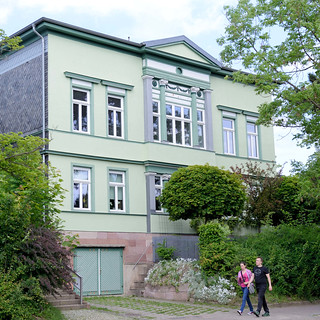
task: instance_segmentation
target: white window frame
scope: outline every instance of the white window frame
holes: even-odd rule
[[[90,94],[90,90],[82,89],[76,87],[72,87],[72,131],[86,134],[90,134],[90,113],[91,109],[90,104],[91,95]],[[87,131],[82,130],[82,108],[84,105],[87,109]],[[73,98],[74,94],[74,91],[78,91],[87,93],[87,101],[78,100]],[[78,119],[79,129],[74,129],[74,105],[77,104],[78,106]]]
[[[125,175],[126,173],[122,171],[111,170],[110,169],[108,179],[109,177],[109,207],[110,212],[125,212],[126,208],[126,190]],[[111,199],[110,194],[110,188],[113,187],[115,188],[114,194],[115,192],[115,208],[113,209],[110,208],[111,207],[110,202]],[[123,209],[119,209],[118,202],[119,187],[123,189]],[[110,180],[110,175],[113,174],[122,175],[122,182],[114,182]]]
[[[160,108],[160,101],[155,99],[153,99],[152,102],[153,121],[153,126],[154,124],[154,118],[157,118],[158,120],[158,134],[159,138],[157,139],[155,139],[154,130],[153,131],[153,140],[156,142],[160,142],[161,140],[161,125]],[[156,103],[158,104],[158,111],[156,112],[154,112],[153,108],[153,104]]]
[[[247,134],[248,152],[248,157],[251,158],[259,158],[259,153],[258,134],[258,127],[254,122],[248,121],[247,122]],[[248,130],[248,126],[249,124],[254,126],[255,130],[255,132],[249,132]],[[256,156],[253,154],[256,153]]]
[[[108,136],[111,137],[120,139],[124,139],[124,98],[125,97],[111,94],[108,94],[107,97],[107,118],[108,124],[107,122],[108,130]],[[116,119],[116,113],[118,112],[120,113],[121,121],[121,136],[118,136],[117,134]],[[119,99],[120,101],[121,108],[115,107],[109,105],[109,98]],[[110,110],[113,114],[113,130],[114,134],[110,134],[109,127],[109,112]]]
[[[206,110],[202,109],[197,108],[197,127],[198,129],[200,125],[201,126],[203,127],[203,146],[201,146],[199,145],[200,148],[205,149],[206,147],[206,136],[205,119],[205,111]],[[201,112],[202,114],[202,121],[198,119],[198,112]]]
[[[225,121],[224,120],[231,121],[232,124],[232,128],[228,128],[224,127],[224,123],[223,126],[223,146],[224,154],[233,155],[237,154],[236,153],[235,142],[235,119],[229,118],[224,116],[223,119],[223,123]],[[226,132],[226,137],[227,141],[225,141],[225,134]],[[227,146],[227,150],[225,150],[225,145]],[[233,149],[233,152],[229,151]]]
[[[91,168],[83,167],[73,167],[73,193],[74,191],[74,186],[75,184],[79,184],[79,207],[75,207],[75,203],[74,192],[73,195],[73,209],[76,210],[91,210]],[[89,172],[88,173],[88,180],[80,179],[75,179],[74,174],[75,170],[80,170]],[[83,188],[84,185],[88,185],[88,208],[84,208],[83,205],[83,196],[82,192]]]
[[[166,103],[166,109],[168,105],[172,107],[172,115],[167,115],[167,111],[166,114],[166,121],[171,119],[172,123],[172,142],[168,140],[168,143],[180,146],[191,147],[192,147],[192,108],[187,106],[180,105],[171,103]],[[181,135],[182,143],[176,143],[176,121],[180,121],[181,123]],[[185,123],[189,123],[190,125],[190,145],[186,145],[185,142]],[[179,117],[175,116],[175,107],[181,108],[182,112],[181,113],[181,117]],[[185,119],[183,115],[184,115],[184,109],[188,109],[189,111],[190,119]],[[168,138],[168,127],[166,133]]]
[[[163,212],[163,209],[160,203],[161,209],[159,210],[157,210],[156,199],[157,198],[156,193],[157,190],[160,190],[160,196],[161,196],[164,185],[163,180],[163,176],[161,175],[155,175],[155,191],[154,189],[155,193],[155,208],[156,212],[161,213]],[[156,178],[159,178],[160,184],[156,184]]]

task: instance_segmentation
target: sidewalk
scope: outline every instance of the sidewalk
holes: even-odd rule
[[[68,320],[123,320],[127,319],[138,320],[136,319],[145,320],[186,319],[186,320],[193,319],[204,320],[209,319],[213,320],[254,319],[258,319],[255,315],[247,315],[248,310],[246,310],[241,317],[237,314],[236,309],[232,309],[220,307],[197,305],[186,303],[163,302],[163,310],[161,310],[161,302],[158,309],[152,312],[147,307],[142,311],[138,304],[136,309],[134,305],[125,308],[117,306],[90,302],[92,308],[88,309],[64,311],[63,313]],[[314,304],[308,303],[287,305],[282,307],[276,306],[270,306],[270,317],[265,319],[283,320],[297,320],[320,319],[320,302]],[[139,299],[141,303],[152,303],[153,301],[149,299]],[[183,307],[183,312],[179,314],[178,309]],[[172,305],[172,313],[169,309]],[[259,319],[264,319],[260,315]],[[154,304],[159,303],[156,300]]]

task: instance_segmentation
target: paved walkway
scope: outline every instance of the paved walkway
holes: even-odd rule
[[[157,310],[153,310],[146,308],[143,310],[138,306],[135,310],[133,305],[125,307],[121,307],[112,305],[100,304],[90,302],[93,308],[84,310],[72,310],[62,312],[68,320],[139,320],[154,320],[177,319],[220,320],[229,319],[227,320],[239,319],[239,317],[235,309],[231,309],[204,305],[198,305],[187,303],[162,302]],[[287,305],[282,307],[278,306],[270,306],[271,316],[266,319],[283,320],[297,320],[320,319],[320,303],[318,302],[313,304],[309,303]],[[257,319],[254,315],[247,315],[246,309],[240,319]],[[138,299],[145,303],[152,303],[151,299]],[[179,309],[184,310],[179,313]],[[169,310],[171,304],[171,313]],[[157,301],[152,304],[156,305]]]

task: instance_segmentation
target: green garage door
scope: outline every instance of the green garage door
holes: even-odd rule
[[[122,248],[77,248],[75,251],[74,264],[75,270],[83,279],[83,294],[88,295],[123,294],[123,269]]]

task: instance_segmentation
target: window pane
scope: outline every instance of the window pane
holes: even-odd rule
[[[225,119],[223,119],[223,127],[229,129],[233,129],[233,120]]]
[[[158,113],[158,102],[154,101],[153,101],[152,105],[153,103],[153,111],[154,113]]]
[[[87,112],[87,106],[83,105],[82,106],[82,131],[86,132],[88,131],[87,122],[88,117]]]
[[[80,200],[79,202],[80,194],[80,184],[78,183],[74,183],[73,192],[73,202],[74,200],[73,207],[75,208],[79,208],[80,206]]]
[[[121,99],[112,97],[108,97],[108,105],[114,107],[121,108]]]
[[[159,140],[159,117],[153,117],[153,139],[155,140]]]
[[[227,131],[225,131],[223,132],[224,140],[224,153],[229,153],[228,146],[228,140]]]
[[[73,130],[79,130],[79,105],[77,104],[73,104]]]
[[[201,121],[202,123],[203,119],[203,111],[199,110],[197,110],[197,121]]]
[[[155,190],[155,203],[156,211],[161,211],[162,207],[161,209],[161,204],[159,198],[161,194],[161,189],[157,188]]]
[[[175,122],[176,126],[176,143],[178,144],[182,144],[182,126],[181,121],[177,121]]]
[[[89,172],[88,170],[74,169],[74,176],[73,174],[74,179],[79,180],[84,180],[88,181],[89,179]]]
[[[250,133],[256,133],[256,125],[252,123],[247,123],[247,132]]]
[[[186,119],[190,119],[190,109],[186,108],[184,108],[184,118]]]
[[[203,129],[203,125],[198,125],[198,142],[200,147],[204,147],[204,136]]]
[[[228,139],[228,143],[229,153],[234,154],[234,146],[233,137],[233,133],[231,132],[227,132]]]
[[[161,186],[161,177],[159,176],[155,176],[155,185],[157,185]]]
[[[109,189],[109,194],[110,202],[109,207],[110,205],[110,210],[114,210],[115,208],[115,187],[111,186]]]
[[[122,122],[121,116],[121,112],[116,112],[116,135],[119,137],[123,136],[122,135],[122,127],[121,120]]]
[[[88,99],[88,93],[86,92],[75,90],[73,90],[73,99],[79,100],[82,101],[86,101],[87,103]]]
[[[114,112],[111,110],[109,110],[108,113],[108,134],[112,136],[114,135]]]
[[[123,181],[122,177],[124,176],[121,174],[115,173],[111,173],[110,172],[109,177],[110,182],[115,182],[122,183]]]
[[[168,142],[173,142],[173,134],[172,121],[171,119],[167,119],[167,138]]]
[[[191,144],[191,127],[190,123],[185,123],[184,127],[185,141],[185,145],[186,145],[190,146]]]
[[[89,208],[88,197],[88,184],[82,184],[82,207],[85,208]]]
[[[175,116],[177,117],[181,117],[181,107],[175,107]]]
[[[167,104],[166,107],[166,115],[172,115],[172,106]]]

